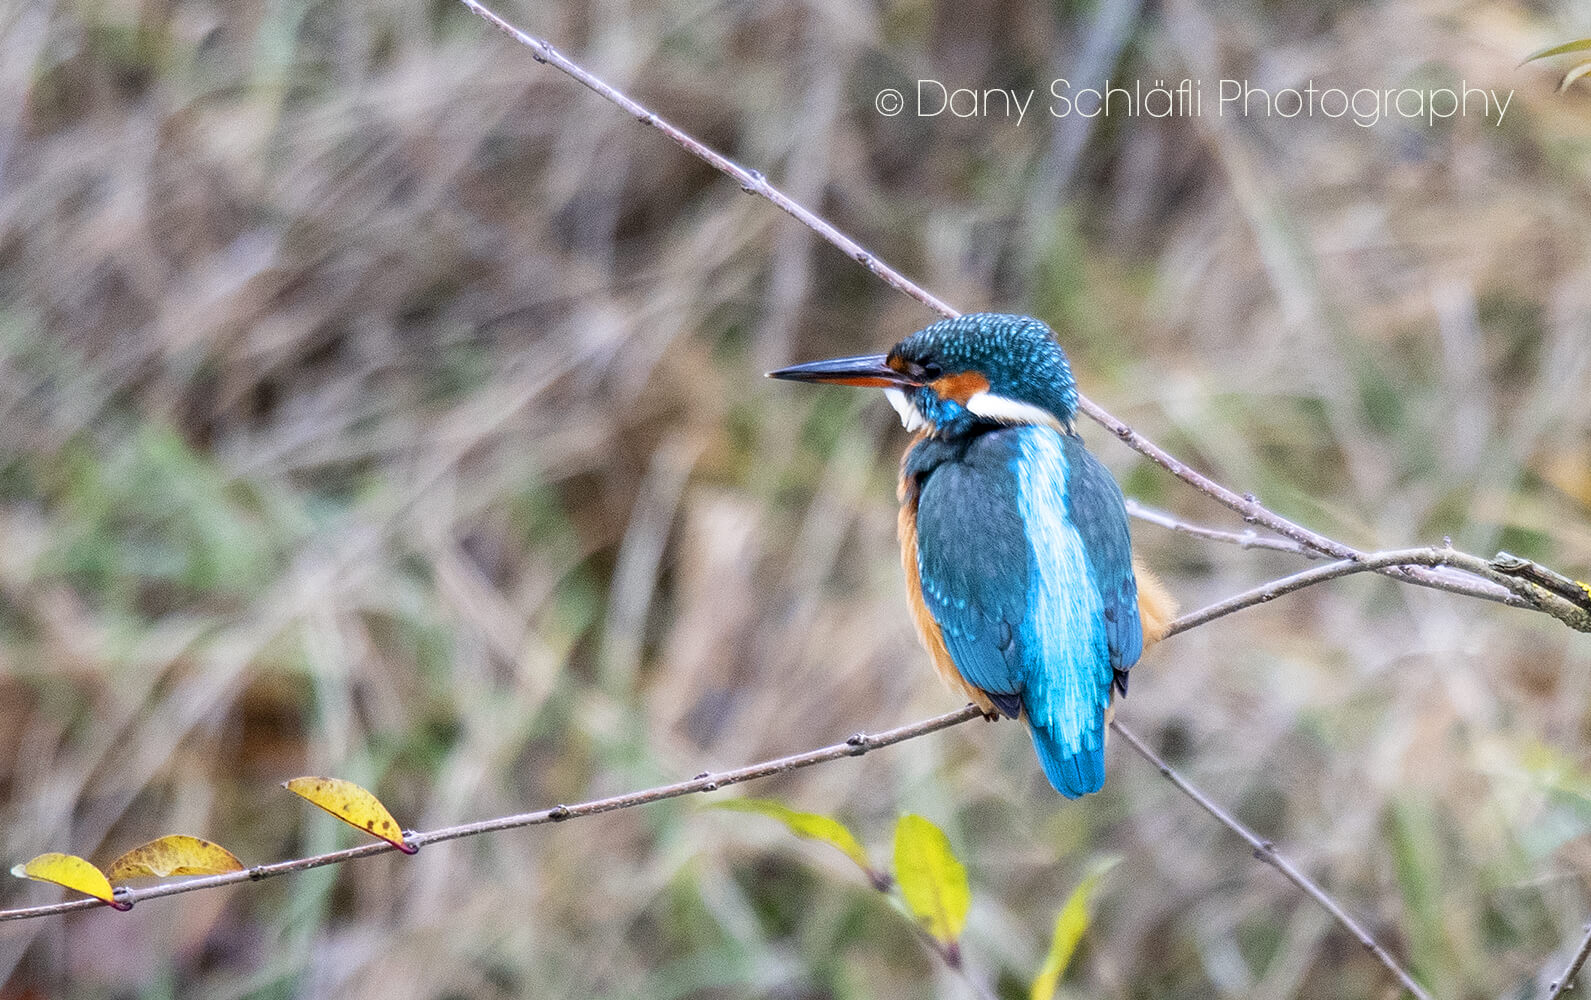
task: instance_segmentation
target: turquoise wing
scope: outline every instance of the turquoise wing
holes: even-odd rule
[[[1077,435],[1065,435],[1062,448],[1070,471],[1067,487],[1068,513],[1083,543],[1091,578],[1101,598],[1107,643],[1116,684],[1124,694],[1127,688],[1127,672],[1142,656],[1142,636],[1128,522],[1123,495],[1112,475],[1085,447]]]
[[[1103,782],[1103,731],[1113,674],[1104,599],[1093,581],[1085,536],[1072,518],[1068,492],[1070,462],[1065,436],[1046,427],[1024,426],[981,434],[956,459],[940,462],[922,480],[917,518],[919,571],[927,609],[940,626],[953,661],[968,682],[990,693],[1018,697],[1047,776],[1058,790],[1071,797],[1097,790]]]

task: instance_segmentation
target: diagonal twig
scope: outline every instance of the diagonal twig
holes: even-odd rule
[[[982,717],[978,707],[969,704],[962,709],[875,734],[859,733],[840,743],[727,771],[702,773],[689,780],[584,802],[404,835],[405,844],[413,848],[487,833],[567,821],[697,793],[710,793],[729,786],[844,758],[861,756],[871,751],[925,736]],[[1276,867],[1331,914],[1420,1000],[1430,998],[1395,961],[1320,887],[1208,797],[1151,751],[1130,729],[1117,720],[1110,724],[1129,746],[1224,825],[1253,845],[1257,857]],[[116,891],[117,902],[130,906],[141,901],[277,877],[397,850],[385,841],[271,864],[252,866],[242,871]],[[40,906],[0,910],[0,922],[60,914],[104,906],[98,899],[87,898]]]
[[[887,284],[942,316],[954,317],[958,311],[910,280],[827,221],[772,185],[761,171],[745,167],[707,145],[561,53],[547,41],[521,30],[476,0],[460,0],[466,7],[529,49],[533,58],[561,71],[675,142],[682,149],[735,180],[745,192],[759,195],[806,226]],[[1251,493],[1239,494],[1181,461],[1086,397],[1079,396],[1079,409],[1129,446],[1193,487],[1242,516],[1246,523],[1260,524],[1305,547],[1340,560],[1359,560],[1366,553],[1298,524],[1268,509]],[[1456,579],[1422,566],[1384,566],[1376,571],[1410,583],[1548,613],[1580,631],[1591,632],[1591,612],[1533,582],[1499,573],[1481,574],[1481,579]]]
[[[1234,532],[1192,524],[1181,520],[1166,512],[1149,507],[1128,496],[1125,500],[1126,510],[1131,517],[1195,538],[1232,544],[1242,549],[1264,549],[1289,553],[1312,559],[1324,558],[1323,553],[1291,539],[1262,535],[1249,528],[1242,532]]]
[[[1358,941],[1361,946],[1393,974],[1407,991],[1421,1000],[1431,1000],[1429,995],[1395,959],[1332,897],[1277,850],[1273,842],[1260,837],[1206,795],[1156,754],[1126,727],[1113,720],[1110,727],[1139,754],[1152,764],[1178,789],[1224,826],[1248,843],[1257,859],[1269,864],[1323,908]]]
[[[1554,1000],[1562,994],[1574,989],[1576,977],[1591,956],[1591,924],[1587,924],[1585,933],[1562,973],[1550,983],[1546,995],[1546,1000]]]
[[[1357,559],[1337,561],[1274,580],[1178,618],[1169,626],[1167,635],[1174,635],[1251,606],[1266,603],[1278,597],[1333,579],[1364,572],[1382,572],[1394,568],[1435,568],[1455,567],[1477,575],[1491,571],[1486,560],[1451,549],[1436,547],[1425,547],[1368,554]]]
[[[981,710],[970,704],[962,709],[875,734],[856,733],[844,742],[717,773],[704,772],[689,780],[603,798],[420,832],[405,832],[404,841],[411,848],[488,833],[565,821],[638,806],[695,793],[713,792],[728,786],[848,757],[858,757],[876,749],[917,738],[981,717]],[[271,864],[253,866],[241,871],[139,888],[116,890],[117,901],[132,904],[150,899],[276,877],[398,850],[387,842],[380,842]],[[103,906],[101,900],[88,898],[41,906],[0,910],[0,922],[37,917]]]

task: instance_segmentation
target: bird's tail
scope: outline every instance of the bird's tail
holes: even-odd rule
[[[1101,730],[1095,746],[1076,749],[1064,746],[1049,728],[1030,724],[1029,729],[1034,746],[1046,776],[1055,789],[1068,798],[1076,798],[1099,790],[1103,786],[1105,776],[1103,734]]]

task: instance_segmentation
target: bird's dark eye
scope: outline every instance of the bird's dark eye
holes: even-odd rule
[[[922,363],[918,366],[922,379],[926,382],[931,382],[940,378],[943,374],[942,368],[938,363],[931,361]]]

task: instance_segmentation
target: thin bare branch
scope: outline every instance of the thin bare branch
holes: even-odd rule
[[[422,832],[407,832],[403,840],[413,848],[496,831],[560,822],[638,806],[695,793],[713,792],[728,786],[844,758],[860,756],[877,749],[943,730],[981,716],[980,710],[970,704],[962,709],[875,734],[857,733],[844,742],[717,773],[703,772],[692,779],[634,792]],[[277,863],[254,866],[243,871],[138,888],[116,890],[117,901],[129,903],[279,876],[397,850],[391,844],[381,842]],[[99,900],[90,898],[48,905],[0,911],[0,921],[30,918],[104,906]]]
[[[727,786],[869,752],[936,732],[982,717],[979,708],[969,705],[962,709],[876,734],[857,733],[844,742],[727,771],[700,774],[689,780],[624,794],[424,832],[407,832],[404,840],[413,847],[497,831],[559,822],[637,806],[695,793],[713,792]],[[1116,720],[1111,727],[1134,749],[1214,817],[1249,842],[1260,858],[1274,865],[1328,911],[1418,997],[1429,998],[1396,963],[1328,894],[1278,853],[1161,760],[1125,726]],[[271,878],[394,851],[394,847],[382,842],[249,868],[244,871],[116,891],[117,901],[129,904],[162,897]],[[104,906],[99,900],[86,898],[39,906],[0,911],[0,921],[41,917]],[[948,954],[940,953],[954,967],[959,967]]]
[[[960,313],[901,274],[828,222],[773,186],[759,170],[746,168],[703,143],[556,50],[549,42],[517,28],[476,0],[460,0],[465,6],[530,50],[535,60],[555,67],[659,132],[694,156],[735,180],[746,192],[759,195],[806,226],[889,285],[942,316],[953,317]],[[1241,515],[1246,523],[1262,525],[1305,547],[1340,560],[1360,560],[1366,553],[1306,528],[1266,508],[1252,493],[1240,494],[1219,483],[1170,454],[1086,397],[1079,397],[1079,409],[1129,446],[1193,487]],[[1480,581],[1442,574],[1423,566],[1387,566],[1378,571],[1406,582],[1547,613],[1576,629],[1591,632],[1591,607],[1580,607],[1532,582],[1498,573],[1482,573]]]
[[[464,5],[491,24],[531,50],[532,57],[539,62],[553,66],[630,114],[638,121],[656,129],[689,153],[735,180],[745,192],[761,196],[803,224],[868,270],[887,285],[907,295],[943,316],[955,316],[955,310],[890,267],[850,237],[769,183],[760,171],[744,167],[691,136],[637,101],[563,55],[547,41],[524,32],[475,0],[460,0]]]
[[[1168,513],[1144,505],[1135,499],[1127,497],[1125,504],[1129,515],[1142,521],[1160,526],[1177,533],[1200,539],[1231,544],[1243,549],[1263,549],[1284,552],[1312,559],[1324,558],[1324,554],[1294,540],[1259,534],[1251,528],[1241,532],[1234,532],[1197,525],[1183,521]]]
[[[1158,769],[1162,775],[1215,819],[1250,845],[1256,858],[1269,864],[1323,908],[1358,941],[1361,946],[1387,968],[1409,993],[1422,1000],[1430,1000],[1429,994],[1374,939],[1371,935],[1326,892],[1276,849],[1271,841],[1261,838],[1201,791],[1156,754],[1133,733],[1118,721],[1112,721],[1111,728],[1138,753]]]
[[[1168,628],[1168,636],[1182,632],[1243,609],[1268,602],[1278,597],[1333,579],[1364,572],[1384,572],[1389,569],[1416,567],[1439,568],[1458,566],[1472,573],[1489,572],[1484,560],[1450,549],[1435,547],[1427,547],[1374,553],[1355,560],[1337,561],[1274,580],[1178,618]]]
[[[1576,977],[1591,956],[1591,923],[1585,927],[1585,933],[1565,969],[1555,980],[1550,983],[1546,994],[1547,1000],[1554,1000],[1562,994],[1574,989]]]
[[[1425,567],[1430,574],[1420,579],[1409,579],[1404,570],[1421,563],[1385,562],[1385,553],[1365,556],[1360,567],[1407,582],[1516,607],[1536,609],[1559,618],[1572,627],[1585,632],[1591,621],[1591,589],[1534,563],[1501,552],[1490,561],[1445,548],[1447,556]],[[1326,554],[1290,539],[1258,534],[1252,529],[1234,532],[1193,524],[1129,498],[1125,502],[1130,516],[1196,538],[1230,544],[1245,549],[1262,549],[1283,552],[1318,561]],[[1508,577],[1529,580],[1545,592],[1519,590],[1530,595],[1529,599],[1510,590]],[[1549,601],[1549,606],[1538,606],[1537,600]]]

